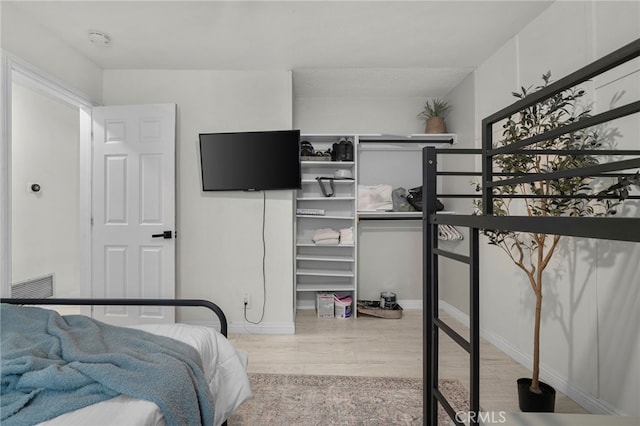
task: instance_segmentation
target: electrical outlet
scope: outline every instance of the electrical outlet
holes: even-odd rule
[[[251,302],[250,297],[251,296],[247,293],[244,293],[243,296],[243,308],[250,309]]]

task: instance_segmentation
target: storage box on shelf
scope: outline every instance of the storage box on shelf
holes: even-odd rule
[[[298,192],[296,198],[296,298],[298,305],[319,306],[317,298],[320,293],[347,293],[356,299],[356,184],[353,178],[357,174],[355,161],[302,160],[302,187]],[[333,144],[339,142],[341,138],[351,138],[355,145],[355,136],[343,135],[304,135],[300,138],[310,142],[316,151],[325,152],[333,148]],[[323,178],[324,192],[317,178]]]

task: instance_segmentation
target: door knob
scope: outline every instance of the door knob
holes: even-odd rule
[[[171,239],[172,237],[172,231],[164,231],[163,233],[159,234],[152,234],[152,238],[158,238]]]

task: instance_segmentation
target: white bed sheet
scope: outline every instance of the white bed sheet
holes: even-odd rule
[[[252,391],[246,370],[247,364],[247,352],[235,349],[227,339],[212,328],[182,324],[159,324],[157,325],[143,325],[131,327],[176,339],[192,346],[199,352],[202,359],[205,375],[214,400],[215,414],[214,425],[221,425],[241,403],[253,397]],[[165,425],[165,419],[159,408],[155,403],[121,395],[120,396],[67,413],[39,424],[43,426],[55,426],[92,425],[96,426],[117,425],[127,425],[156,426]]]

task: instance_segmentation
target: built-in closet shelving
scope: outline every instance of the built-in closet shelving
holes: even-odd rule
[[[357,211],[358,185],[370,185],[384,183],[407,189],[422,184],[421,150],[424,146],[433,145],[446,147],[456,142],[456,134],[422,134],[406,136],[388,135],[362,135],[348,134],[324,135],[320,134],[308,135],[303,134],[301,140],[310,142],[316,151],[326,151],[342,138],[348,138],[354,142],[354,161],[302,161],[302,189],[298,191],[296,198],[296,209],[321,209],[325,212],[323,216],[296,214],[296,306],[314,307],[316,292],[327,292],[351,295],[354,301],[353,311],[356,315],[355,303],[358,299],[358,274],[358,222],[364,220],[374,227],[376,222],[385,223],[389,220],[421,220],[422,212]],[[315,229],[330,228],[337,230],[344,228],[353,228],[354,244],[318,245],[312,241]],[[335,195],[331,197],[324,196],[316,179],[320,176],[331,177],[340,169],[350,170],[354,179],[334,180]]]
[[[296,194],[296,262],[295,275],[297,304],[311,306],[315,303],[316,293],[321,292],[352,296],[353,300],[357,299],[356,273],[357,269],[356,240],[357,233],[356,226],[356,184],[354,178],[357,174],[356,161],[310,161],[302,159],[302,188]],[[353,242],[324,245],[315,243],[313,239],[316,230],[326,228],[332,229],[338,232],[342,229],[352,229]],[[308,141],[312,144],[316,152],[325,152],[342,138],[349,138],[352,142],[355,151],[356,140],[354,135],[303,135],[301,139]],[[333,196],[328,197],[324,195],[316,178],[321,177],[333,178],[339,170],[349,171],[353,179],[333,179]],[[297,209],[315,209],[324,211],[322,215],[299,214]],[[326,192],[331,193],[329,182],[325,181]]]

